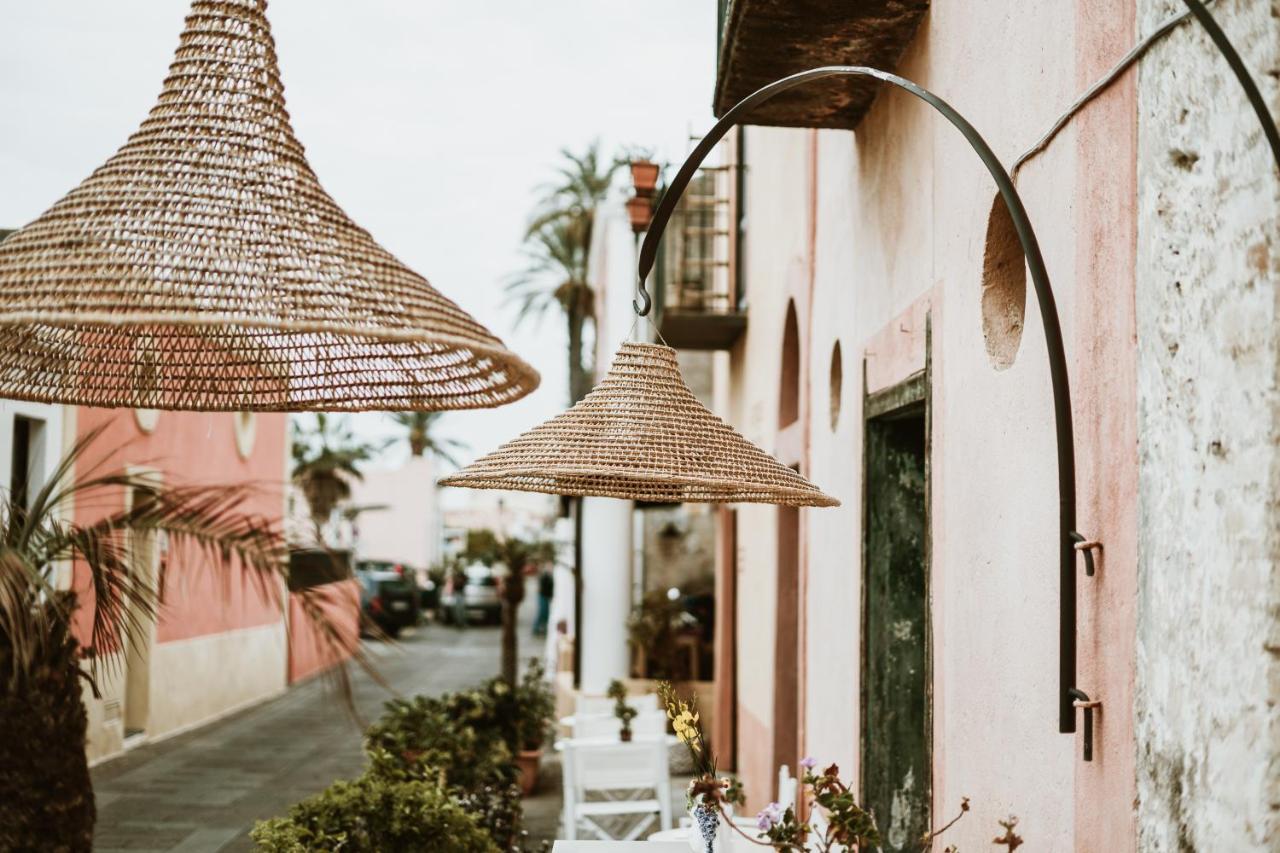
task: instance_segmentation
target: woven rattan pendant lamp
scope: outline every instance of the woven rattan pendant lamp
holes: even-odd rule
[[[673,348],[654,344],[624,342],[604,379],[575,406],[439,482],[443,485],[619,498],[655,502],[748,502],[808,506],[833,506],[839,503],[737,433],[702,405],[682,380]]]
[[[52,208],[0,244],[0,397],[74,404],[196,410],[429,410],[496,406],[521,397],[538,386],[538,375],[481,325],[375,242],[321,188],[290,125],[264,0],[195,0],[157,105],[124,147]]]

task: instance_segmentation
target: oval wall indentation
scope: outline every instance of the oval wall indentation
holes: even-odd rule
[[[996,370],[1005,370],[1014,364],[1020,345],[1025,317],[1026,291],[1026,272],[1025,257],[1008,209],[1001,196],[997,194],[989,212],[983,263],[981,309],[983,334],[989,360]]]

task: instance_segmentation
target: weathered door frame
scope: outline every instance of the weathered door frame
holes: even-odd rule
[[[862,368],[861,496],[862,528],[860,534],[859,642],[861,651],[859,664],[858,775],[858,801],[864,801],[865,794],[863,757],[866,752],[866,727],[868,704],[865,655],[868,620],[867,599],[869,565],[868,554],[869,512],[867,441],[870,422],[875,419],[910,414],[923,408],[926,523],[924,533],[924,594],[927,610],[925,622],[925,744],[929,766],[929,800],[931,813],[933,805],[934,721],[933,713],[934,665],[932,586],[933,557],[932,550],[933,509],[932,496],[932,368],[931,314],[925,314],[925,363],[923,368],[892,385],[872,392],[868,389],[867,362],[864,356]]]

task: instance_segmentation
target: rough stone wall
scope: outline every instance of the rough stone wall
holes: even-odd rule
[[[1254,115],[1226,65],[1198,25],[1176,32],[1142,62],[1139,81],[1137,301],[1140,494],[1136,723],[1139,850],[1280,850],[1280,514],[1276,499],[1280,488],[1280,345],[1280,181]],[[1273,113],[1280,113],[1280,1],[1220,0],[1211,7],[1257,79]],[[1138,0],[1140,33],[1184,6],[1175,0]]]

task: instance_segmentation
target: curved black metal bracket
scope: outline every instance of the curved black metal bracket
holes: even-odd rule
[[[638,256],[638,300],[632,303],[639,316],[648,314],[653,302],[644,285],[656,259],[658,245],[675,207],[695,173],[708,154],[745,112],[778,94],[811,81],[837,76],[868,77],[895,86],[926,102],[957,128],[989,171],[1007,207],[1024,254],[1041,313],[1047,347],[1056,425],[1059,498],[1059,581],[1060,587],[1059,732],[1076,732],[1075,707],[1085,708],[1085,761],[1092,758],[1092,715],[1098,704],[1076,687],[1076,598],[1075,551],[1082,551],[1087,577],[1096,574],[1093,552],[1102,546],[1075,531],[1076,504],[1074,444],[1068,372],[1056,303],[1037,239],[1011,177],[976,129],[958,112],[935,94],[898,75],[865,66],[826,66],[794,74],[770,84],[749,95],[724,114],[693,149],[667,189],[655,211]],[[1257,116],[1280,169],[1280,135],[1260,93],[1234,47],[1200,0],[1184,0],[1232,69]]]
[[[1205,30],[1235,75],[1259,121],[1266,139],[1270,147],[1278,169],[1280,169],[1280,131],[1268,109],[1261,93],[1231,42],[1205,6],[1200,0],[1184,0],[1186,6]]]
[[[1057,308],[1036,235],[1011,178],[985,140],[963,116],[935,94],[898,75],[865,66],[829,66],[797,73],[761,88],[732,107],[696,145],[668,187],[656,209],[639,254],[638,270],[641,296],[648,297],[643,285],[653,266],[661,237],[678,201],[702,161],[744,112],[780,93],[812,81],[837,76],[869,77],[893,85],[926,102],[958,129],[991,174],[1004,201],[1021,244],[1040,309],[1048,353],[1056,425],[1059,501],[1060,646],[1058,703],[1060,732],[1073,733],[1076,725],[1072,694],[1076,675],[1076,594],[1074,533],[1076,510],[1074,442],[1067,366]]]

